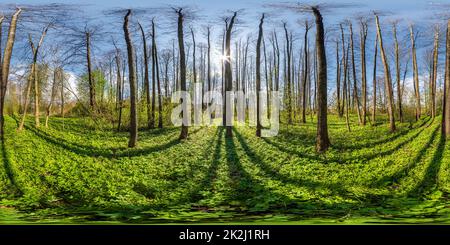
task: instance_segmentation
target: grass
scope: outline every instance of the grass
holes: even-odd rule
[[[233,128],[233,138],[226,138],[223,127],[191,127],[188,140],[178,141],[179,129],[174,127],[140,131],[138,148],[127,149],[128,132],[114,132],[106,127],[96,127],[88,118],[51,118],[49,128],[35,128],[30,118],[25,131],[17,132],[15,118],[6,117],[6,139],[1,149],[0,186],[0,223],[201,223],[268,224],[379,223],[449,223],[450,163],[450,147],[440,135],[439,119],[422,118],[419,122],[399,124],[396,133],[389,133],[386,124],[360,126],[353,124],[351,132],[347,131],[344,119],[329,116],[329,128],[332,147],[325,154],[317,154],[314,149],[315,135],[315,123],[281,125],[279,136],[270,138],[256,138],[254,128],[242,126]]]

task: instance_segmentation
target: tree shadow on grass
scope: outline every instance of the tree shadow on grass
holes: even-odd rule
[[[182,142],[177,137],[163,144],[149,147],[132,149],[128,148],[101,148],[90,146],[88,146],[68,141],[61,138],[55,137],[41,130],[39,130],[29,126],[26,126],[26,128],[33,132],[37,136],[53,144],[77,154],[80,155],[92,157],[118,158],[123,157],[130,157],[146,155],[151,153],[160,151],[165,150],[174,146]],[[191,132],[191,134],[195,134],[196,132],[200,131],[200,127]]]
[[[374,182],[371,186],[373,187],[377,186],[384,185],[387,183],[391,185],[396,182],[397,182],[402,178],[406,177],[411,169],[415,167],[422,159],[425,155],[426,151],[427,152],[434,141],[439,131],[439,127],[438,127],[432,132],[431,136],[424,146],[423,146],[417,154],[416,157],[405,166],[391,175],[385,176]]]
[[[242,135],[238,131],[234,129],[234,134],[235,132],[236,137],[245,153],[253,163],[259,167],[260,169],[271,177],[284,183],[292,184],[298,186],[302,186],[315,189],[319,188],[326,188],[333,192],[347,197],[349,193],[344,186],[338,184],[326,183],[322,183],[309,180],[293,178],[285,174],[280,173],[280,172],[265,162],[251,149],[246,141]]]
[[[285,145],[276,142],[276,141],[265,138],[262,139],[269,144],[276,147],[279,150],[286,153],[295,155],[303,158],[307,158],[313,160],[323,163],[331,163],[335,162],[341,164],[348,164],[355,160],[365,162],[369,161],[377,157],[382,157],[390,155],[394,153],[407,144],[411,142],[421,134],[424,130],[424,127],[416,133],[411,136],[405,140],[399,143],[390,149],[378,152],[375,152],[364,155],[359,155],[354,157],[340,158],[329,158],[321,157],[321,155],[315,155],[309,154],[296,150],[290,149]]]
[[[7,150],[4,136],[1,136],[1,149],[4,169],[7,176],[11,184],[13,194],[16,196],[21,196],[23,195],[23,191],[21,189],[19,184],[17,183],[15,174],[12,167],[12,163],[11,163],[7,154]]]
[[[432,192],[437,186],[437,180],[442,161],[446,143],[445,138],[441,136],[437,147],[435,151],[432,159],[426,170],[425,174],[422,180],[418,181],[415,185],[407,194],[409,196],[418,196]],[[438,132],[439,126],[435,132]]]

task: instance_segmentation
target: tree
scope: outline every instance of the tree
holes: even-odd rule
[[[285,57],[286,61],[285,65],[286,65],[285,75],[286,79],[286,83],[287,83],[285,91],[287,96],[286,97],[286,103],[288,118],[288,124],[292,124],[292,100],[291,95],[292,97],[291,84],[291,57],[292,53],[291,48],[290,39],[286,24],[287,23],[283,23],[283,27],[285,32],[286,46],[286,53]]]
[[[442,134],[446,136],[446,138],[450,138],[450,20],[447,21],[446,40],[446,45],[445,66],[445,72],[444,93],[443,109],[442,124]]]
[[[377,58],[378,38],[378,34],[376,34],[374,50],[373,72],[373,85],[372,90],[373,88],[373,94],[372,98],[373,102],[372,109],[372,125],[375,126],[376,124],[376,117],[377,99],[377,94],[376,96],[377,90],[377,79],[376,75],[377,67]]]
[[[317,77],[317,112],[318,110],[317,119],[318,121],[317,124],[316,151],[321,152],[326,151],[330,145],[328,134],[327,113],[327,68],[326,57],[325,42],[325,38],[322,15],[317,7],[311,7],[312,10],[315,17],[316,33],[316,51],[318,67],[317,68],[318,72]]]
[[[131,148],[136,146],[137,140],[138,124],[137,120],[136,99],[136,84],[135,69],[134,58],[133,60],[134,55],[133,44],[131,39],[131,35],[128,28],[129,24],[129,18],[131,14],[131,10],[129,9],[124,17],[124,22],[123,27],[125,39],[127,47],[129,77],[130,91],[130,136],[128,146]]]
[[[237,13],[238,12],[234,12],[233,16],[231,18],[230,22],[226,24],[225,53],[225,57],[226,57],[224,61],[225,73],[225,98],[224,109],[223,114],[224,112],[224,118],[227,119],[226,112],[226,108],[227,100],[230,98],[226,98],[229,96],[226,96],[226,92],[231,92],[232,90],[232,72],[231,65],[230,46],[232,29],[234,24]],[[225,122],[226,126],[226,137],[231,139],[232,135],[232,126],[228,124],[230,123]]]
[[[184,15],[183,8],[174,9],[178,16],[177,27],[177,33],[179,48],[179,53],[180,73],[180,88],[182,92],[186,92],[186,62],[185,57],[184,38],[183,27]],[[187,118],[187,115],[185,115],[187,112],[187,105],[183,107],[183,123],[181,127],[181,132],[179,138],[180,139],[186,139],[188,135],[188,127],[185,118]],[[187,103],[183,103],[184,106]]]
[[[388,60],[387,62],[387,57],[384,49],[382,37],[380,24],[379,23],[379,19],[377,14],[375,14],[375,18],[376,22],[378,38],[379,38],[380,50],[382,60],[384,68],[384,74],[385,86],[386,92],[388,96],[388,105],[389,123],[390,131],[393,132],[396,130],[395,119],[393,108],[393,91],[392,87],[390,70]]]
[[[432,69],[432,77],[430,82],[431,84],[431,113],[433,119],[436,115],[436,92],[437,72],[438,61],[439,51],[439,28],[437,25],[435,29],[434,46],[433,54]]]
[[[261,89],[261,76],[260,72],[261,50],[261,45],[263,33],[264,13],[263,13],[260,20],[258,36],[256,48],[256,103],[257,107],[256,108],[257,116],[256,135],[257,137],[261,137],[261,128],[262,128],[260,120],[260,109],[261,111],[260,104],[260,99],[259,93]]]
[[[6,93],[8,82],[10,63],[15,40],[16,30],[18,18],[22,11],[19,7],[12,16],[11,18],[6,45],[3,51],[3,60],[0,54],[0,58],[0,100],[0,135],[3,141],[4,133],[4,105]],[[2,24],[4,17],[0,17],[0,28]],[[1,54],[1,48],[0,51]]]
[[[302,98],[302,123],[306,123],[306,90],[307,86],[308,72],[307,72],[309,68],[308,65],[308,58],[309,60],[308,53],[308,32],[311,27],[309,25],[308,21],[306,20],[304,24],[305,25],[304,42],[304,68],[303,72],[302,91],[303,89]],[[338,95],[338,109],[339,107],[340,102],[339,91],[339,81],[337,81],[337,85],[338,87],[337,91]]]
[[[359,100],[357,82],[356,73],[355,60],[354,49],[353,34],[352,23],[350,22],[349,21],[350,39],[351,54],[352,64],[353,84],[353,97],[355,104],[357,112],[359,123],[362,124],[362,120],[359,105]]]
[[[367,85],[366,64],[366,43],[368,28],[367,21],[361,18],[360,21],[360,39],[361,61],[361,72],[362,94],[362,125],[366,125],[367,105]]]
[[[403,122],[402,99],[402,95],[401,97],[402,91],[401,93],[400,76],[400,70],[399,51],[399,46],[397,36],[397,27],[395,21],[393,24],[394,46],[395,44],[395,56],[396,72],[397,92],[397,105],[399,113],[399,121],[402,122]]]
[[[420,119],[421,115],[421,108],[420,95],[419,78],[417,61],[416,50],[416,37],[414,33],[413,25],[410,25],[410,32],[411,44],[413,67],[414,88],[416,103],[416,121]]]
[[[148,55],[146,38],[144,30],[141,24],[139,22],[138,24],[141,32],[143,45],[144,59],[144,87],[146,98],[146,102],[147,120],[148,128],[151,128],[151,117],[152,117],[150,108],[151,104],[150,97],[149,73],[148,62]]]

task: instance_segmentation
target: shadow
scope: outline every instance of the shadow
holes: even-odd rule
[[[358,161],[362,161],[364,162],[369,161],[377,157],[383,157],[394,153],[401,148],[407,144],[411,142],[416,138],[423,132],[424,128],[422,128],[416,133],[407,139],[399,143],[390,149],[384,151],[371,153],[364,155],[359,155],[354,157],[342,158],[322,158],[318,155],[313,155],[301,152],[296,150],[290,149],[286,146],[269,139],[263,138],[264,142],[274,146],[281,151],[290,154],[296,155],[300,157],[318,161],[322,163],[330,163],[349,164],[353,161],[357,160]]]
[[[213,156],[211,164],[208,169],[206,174],[202,180],[201,180],[199,185],[197,186],[187,194],[187,200],[182,200],[182,202],[188,201],[197,202],[205,197],[200,193],[202,190],[211,190],[213,187],[213,183],[217,177],[217,173],[220,162],[220,157],[222,145],[222,140],[224,132],[224,127],[218,127],[213,138],[213,141],[217,137],[213,153]],[[213,142],[210,143],[204,153],[210,153],[213,146]]]
[[[417,154],[415,158],[408,164],[393,174],[388,176],[383,177],[380,179],[374,182],[371,186],[373,187],[383,185],[391,185],[395,183],[399,180],[404,177],[409,173],[410,169],[414,168],[422,159],[425,155],[426,151],[427,152],[434,141],[439,131],[439,127],[437,127],[432,133],[430,138],[420,150]]]
[[[342,195],[345,195],[349,193],[342,185],[337,184],[325,183],[321,183],[313,181],[301,179],[293,178],[287,175],[281,173],[277,170],[265,162],[251,149],[246,141],[243,137],[237,130],[233,128],[235,134],[237,139],[245,153],[249,158],[251,162],[258,166],[258,167],[272,178],[282,182],[283,183],[293,184],[293,185],[306,187],[314,189],[317,188],[327,188],[334,193],[338,193]]]
[[[402,130],[394,133],[394,135],[390,137],[387,137],[383,139],[379,140],[375,140],[375,141],[363,144],[357,144],[349,146],[343,145],[344,144],[334,143],[332,147],[338,150],[358,150],[366,148],[373,147],[384,144],[397,139],[402,136],[404,136],[411,132],[411,130],[416,129],[423,127],[426,123],[430,121],[429,117],[427,120],[423,120],[419,125],[415,127]],[[432,121],[431,123],[428,125],[431,125]]]
[[[432,159],[426,170],[425,174],[422,180],[416,183],[416,185],[408,192],[407,196],[413,196],[415,197],[432,192],[437,186],[437,179],[441,164],[443,158],[443,154],[445,149],[445,142],[446,144],[445,137],[441,136],[437,147],[435,151]],[[439,126],[435,132],[438,132]]]
[[[2,134],[1,139],[1,145],[2,143],[1,149],[2,153],[3,164],[5,171],[6,174],[10,182],[12,187],[12,191],[15,197],[16,196],[22,196],[23,192],[20,187],[16,180],[16,178],[14,172],[12,168],[12,164],[9,159],[7,155],[7,151],[4,137]]]
[[[125,157],[130,157],[146,155],[155,152],[165,150],[178,144],[182,142],[178,137],[175,138],[166,143],[160,145],[142,148],[138,149],[134,148],[101,148],[74,143],[57,137],[52,136],[44,131],[29,126],[25,126],[25,128],[31,131],[36,135],[41,138],[53,144],[63,148],[79,155],[94,157],[116,158]],[[190,132],[191,135],[196,133],[202,129],[198,128]]]

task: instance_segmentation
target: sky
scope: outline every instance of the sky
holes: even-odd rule
[[[261,1],[251,0],[147,0],[130,0],[126,1],[112,0],[99,0],[95,1],[81,0],[72,0],[69,4],[80,4],[84,10],[88,13],[101,18],[103,10],[118,8],[127,8],[138,9],[142,7],[165,7],[169,5],[176,6],[190,6],[195,8],[199,17],[194,24],[195,28],[209,22],[220,25],[220,28],[214,28],[216,32],[214,39],[218,40],[218,36],[224,24],[219,17],[231,15],[229,11],[239,10],[244,11],[238,16],[239,22],[235,36],[241,38],[247,35],[256,33],[258,25],[259,15],[263,12],[268,13],[267,29],[276,27],[280,29],[282,20],[289,22],[289,28],[301,35],[302,27],[295,22],[309,14],[300,14],[287,11],[275,10],[266,5],[283,2],[297,2],[295,1],[271,1],[265,0]],[[324,0],[309,3],[342,4],[351,4],[356,2],[355,7],[348,7],[323,12],[325,27],[329,28],[346,19],[354,19],[361,14],[372,18],[372,11],[380,12],[386,38],[386,46],[390,47],[390,30],[389,21],[393,20],[402,19],[405,28],[409,23],[413,23],[426,26],[436,21],[435,15],[445,10],[444,5],[450,6],[448,1],[406,0],[333,0]],[[172,33],[166,33],[167,26],[160,27],[159,43],[163,43],[160,47],[168,44],[170,40],[176,38],[174,28],[170,28]],[[12,1],[6,0],[17,5],[27,4],[69,3],[67,0],[22,0]],[[329,65],[330,88],[334,79],[333,56],[329,56]],[[369,26],[368,47],[368,53],[371,53],[373,36],[374,36],[373,24]],[[220,63],[219,46],[213,52],[213,62]],[[107,25],[120,31],[120,25],[111,25]],[[158,13],[161,18],[170,19],[163,13]],[[203,34],[198,33],[197,37],[202,43]],[[425,39],[432,39],[425,31]],[[422,58],[421,50],[419,50],[418,59]],[[368,67],[372,66],[371,61],[368,57]],[[189,42],[191,37],[187,36],[185,41]],[[359,31],[355,23],[355,32]],[[423,68],[419,62],[419,69]],[[379,73],[383,68],[379,66]],[[410,74],[406,80],[410,81]],[[102,46],[99,50],[107,48]],[[299,41],[297,45],[303,45]],[[147,20],[146,26],[150,25]],[[79,71],[73,70],[74,74]],[[134,37],[138,41],[138,36]]]

